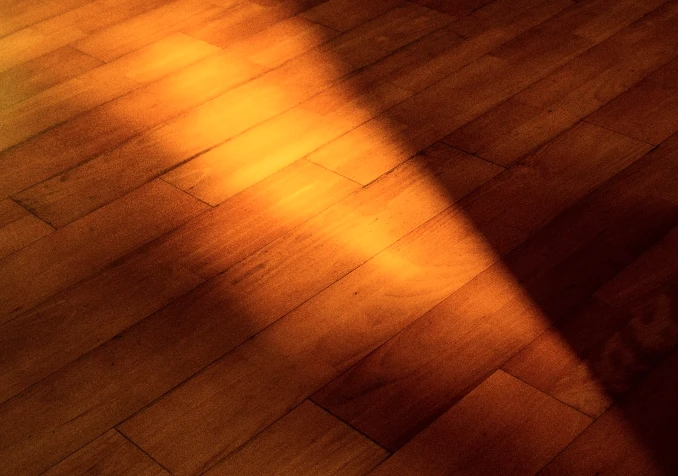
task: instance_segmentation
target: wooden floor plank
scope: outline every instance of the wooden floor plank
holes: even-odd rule
[[[30,0],[32,1],[10,2],[6,5],[2,5],[2,10],[0,13],[0,36],[5,36],[58,15],[67,11],[73,9],[90,2],[92,0],[52,0],[48,1],[40,0]]]
[[[109,63],[59,84],[15,105],[0,111],[0,118],[6,126],[0,131],[0,150],[16,145],[36,134],[137,88],[143,83],[150,82],[197,61],[214,52],[215,48],[192,38],[178,34],[161,40],[123,58],[118,61]]]
[[[20,30],[0,39],[0,48],[5,52],[11,52],[0,58],[0,73],[4,71],[53,51],[68,44],[77,39],[84,37],[86,33],[67,23],[63,24],[57,17]]]
[[[366,473],[381,463],[376,474],[533,474],[546,464],[545,474],[674,474],[674,371],[678,336],[678,179],[675,75],[678,55],[675,0],[93,0],[0,0],[0,87],[0,254],[0,474],[119,474]]]
[[[443,30],[448,34],[460,35],[463,39],[458,46],[451,47],[449,42],[441,43],[441,39],[430,39],[438,44],[438,48],[445,46],[444,50],[433,58],[430,53],[412,52],[420,63],[413,65],[409,65],[390,78],[394,84],[414,92],[419,92],[452,74],[519,35],[540,24],[572,5],[572,0],[554,1],[533,0],[517,2],[513,1],[497,0],[469,15],[462,20],[455,21]],[[468,22],[479,28],[469,31],[463,26]]]
[[[294,16],[277,23],[266,29],[226,48],[227,52],[233,53],[268,69],[273,69],[281,65],[299,55],[315,48],[335,37],[339,34],[331,29],[304,19],[298,16]]]
[[[53,294],[84,278],[148,241],[172,229],[206,209],[206,205],[160,181],[154,181],[111,204],[98,210],[81,220],[30,245],[0,261],[0,278],[3,290],[0,306],[0,314],[2,323],[36,305]]]
[[[391,51],[449,22],[447,17],[419,7],[406,6],[390,13],[371,23],[336,38],[322,47],[297,57],[280,67],[193,109],[188,113],[130,141],[115,149],[38,187],[34,198],[29,195],[21,201],[39,216],[51,223],[63,225],[118,197],[122,194],[159,175],[195,155],[228,140],[261,122],[280,114],[328,88],[336,80],[354,70],[388,55]],[[333,57],[338,54],[346,54],[346,64],[333,63]],[[373,37],[380,36],[386,39],[374,47]],[[46,204],[44,214],[41,208],[43,200]]]
[[[586,431],[539,473],[539,476],[579,474],[612,474],[626,476],[636,475],[663,476],[675,473],[678,469],[678,461],[675,450],[677,442],[675,429],[678,419],[675,403],[678,396],[675,374],[678,368],[678,351],[674,353],[645,379],[622,401],[614,406],[594,422]]]
[[[547,23],[554,25],[547,29],[537,28],[525,32],[490,54],[483,56],[466,67],[416,94],[391,110],[325,146],[309,156],[310,160],[364,184],[369,182],[420,150],[439,140],[448,133],[510,97],[594,45],[592,41],[566,32],[556,27],[570,18],[569,12],[577,7],[573,6],[552,17]],[[393,128],[392,133],[385,125],[394,120],[403,126]],[[394,147],[398,142],[397,137],[404,138],[407,147]],[[368,154],[372,159],[368,162],[360,158]]]
[[[568,220],[554,232],[534,239],[497,263],[425,315],[414,324],[312,398],[387,448],[394,451],[516,352],[546,329],[570,300],[588,289],[581,285],[570,295],[563,295],[561,281],[577,272],[566,273],[558,263],[591,238],[591,229],[596,230],[586,219],[582,224]],[[503,220],[517,224],[516,232],[528,234],[530,220],[536,219],[534,230],[541,228],[549,219],[537,218],[536,205],[550,202],[546,196],[534,194],[541,190],[552,192],[561,198],[564,194],[555,192],[556,182],[529,185],[530,172],[520,173],[514,168],[505,173],[505,179],[461,203],[466,214],[498,253],[504,254],[525,238],[511,237],[507,228],[500,225]],[[534,170],[543,170],[538,162],[553,167],[571,153],[573,162],[564,167],[571,173],[578,165],[588,171],[587,162],[580,159],[582,152],[574,152],[570,144],[581,141],[581,134],[595,133],[579,129],[572,131],[556,149],[546,148],[534,161]],[[665,230],[674,223],[658,213],[658,228]],[[604,140],[620,141],[616,154],[625,154],[622,136],[610,136]],[[603,203],[614,210],[617,205],[612,191]],[[517,215],[510,217],[502,209],[502,203],[512,203],[510,210]],[[445,245],[442,240],[436,249],[450,249],[450,237]],[[623,215],[616,220],[626,224],[627,215]],[[461,362],[453,370],[449,366],[449,362]],[[592,212],[589,216],[597,220],[598,214]],[[375,378],[384,385],[373,385]],[[572,235],[575,229],[584,236]],[[648,149],[641,146],[639,155]],[[599,223],[595,226],[606,226],[606,222]],[[552,307],[544,312],[547,303]],[[525,200],[521,206],[517,200]]]
[[[65,46],[33,60],[26,62],[0,73],[0,89],[4,92],[0,98],[0,108],[5,108],[24,100],[42,91],[81,74],[101,65],[100,61],[83,54],[68,46]]]
[[[240,298],[229,306],[233,326],[232,335],[238,335],[240,321],[244,329],[262,328],[282,316],[396,241],[464,195],[499,172],[496,166],[481,162],[472,157],[442,148],[421,160],[409,163],[368,187],[360,190],[238,263],[218,278],[221,291]],[[210,257],[194,253],[180,262],[204,276],[214,273],[223,260],[209,261]],[[438,190],[430,190],[430,180],[426,173],[431,173],[448,186]],[[289,259],[302,252],[306,255],[304,261]]]
[[[561,68],[445,138],[445,142],[503,165],[507,166],[554,137],[628,89],[632,85],[678,55],[678,33],[675,28],[678,7],[669,1],[665,6],[654,11],[638,22],[622,30]]]
[[[388,11],[405,3],[403,0],[380,0],[369,2],[356,2],[352,0],[329,0],[303,12],[301,16],[316,23],[324,25],[338,31],[345,32]]]
[[[210,56],[158,81],[112,100],[52,129],[12,150],[5,156],[18,165],[22,180],[14,176],[11,183],[16,187],[31,184],[32,186],[12,196],[21,204],[59,228],[82,216],[106,202],[97,201],[91,204],[83,200],[85,193],[95,194],[102,184],[87,182],[104,167],[113,172],[109,151],[131,139],[247,81],[262,71],[257,66],[227,54]],[[118,195],[158,175],[150,171],[145,181],[142,174],[135,175],[135,180],[125,188],[118,186]],[[56,172],[62,172],[48,180],[39,182]],[[147,168],[149,164],[138,164]],[[88,186],[92,192],[86,192]]]
[[[606,304],[595,300],[586,303],[524,349],[503,367],[509,373],[593,417],[599,416],[678,343],[677,329],[667,308],[672,300],[669,290],[678,265],[672,257],[675,253],[675,229],[657,245],[652,247],[678,217],[678,194],[672,184],[678,180],[678,169],[675,165],[676,148],[665,147],[656,149],[631,167],[605,193],[613,204],[607,215],[626,209],[615,231],[608,230],[607,246],[599,246],[598,257],[617,248],[615,260],[617,267],[629,263],[617,276],[606,276],[607,283],[595,292],[595,296],[606,297]],[[629,296],[639,288],[645,290],[634,299],[622,299],[623,294]],[[627,260],[647,248],[651,249],[632,263]],[[596,260],[589,258],[587,267],[591,273]],[[605,214],[596,208],[588,212],[597,216]],[[629,241],[635,234],[639,237]]]
[[[309,401],[305,401],[246,445],[220,462],[205,474],[210,476],[221,475],[255,476],[265,474],[275,474],[295,476],[312,475],[353,475],[358,476],[367,473],[388,456],[387,452]]]
[[[253,330],[233,326],[230,319],[214,318],[228,315],[231,299],[223,288],[229,281],[209,281],[168,306],[77,360],[0,406],[0,413],[7,412],[0,420],[0,425],[7,424],[25,412],[48,412],[47,418],[33,420],[19,431],[1,431],[5,438],[0,438],[0,451],[7,474],[38,471],[50,466],[132,414],[242,342]],[[93,315],[105,318],[109,312],[119,315],[107,325],[99,325],[99,332],[88,335],[87,330],[94,324],[75,317],[69,320],[66,331],[76,338],[74,344],[51,344],[46,351],[55,353],[62,365],[68,362],[64,359],[95,346],[97,338],[110,338],[112,333],[121,331],[120,324],[129,324],[144,317],[143,312],[134,312],[139,308],[148,310],[147,302],[138,293],[129,307],[125,308],[125,296],[135,296],[138,279],[143,279],[145,274],[169,270],[152,266],[138,269],[139,263],[131,263],[91,281],[65,294],[77,305],[86,306]],[[290,187],[295,181],[306,184],[309,190],[298,194],[299,203],[292,203],[297,220],[333,198],[337,200],[355,189],[355,184],[314,165],[307,164],[287,171]],[[162,248],[141,261],[152,264],[160,255],[167,262],[173,263],[172,257]],[[278,197],[268,194],[263,198],[283,202],[290,199],[283,189]],[[55,312],[47,310],[44,317],[29,317],[28,324],[50,318]],[[245,238],[255,242],[261,228],[254,228]],[[97,213],[93,213],[58,232],[65,232]],[[149,293],[148,302],[157,302],[157,297]],[[83,380],[79,375],[83,373],[95,372]],[[112,394],[118,394],[117,403],[109,398]],[[108,289],[98,293],[97,289],[108,284]],[[107,294],[120,288],[119,296]],[[173,197],[164,197],[163,202],[171,202]],[[28,371],[45,372],[28,366]],[[161,366],[165,376],[156,374]],[[240,231],[247,233],[249,227],[243,226]],[[155,233],[164,232],[155,225]],[[59,438],[52,437],[55,432],[61,434]],[[123,309],[116,313],[117,304]],[[100,210],[115,206],[116,202]],[[61,348],[67,352],[59,356]],[[131,272],[132,276],[121,282]]]
[[[348,367],[498,260],[495,251],[476,230],[476,225],[464,217],[459,206],[444,212],[292,311],[249,342],[245,352],[258,368],[265,369],[262,385],[275,375],[282,408],[288,408],[307,396],[300,392],[316,389],[328,381],[327,368],[336,373]],[[546,185],[535,175],[535,188],[554,195],[529,198],[530,205],[514,209],[525,216],[501,215],[499,203],[509,203],[526,193],[528,171],[501,181],[499,176],[462,201],[478,207],[476,222],[482,217],[503,231],[496,218],[497,214],[511,223],[533,221],[532,227],[526,227],[507,241],[494,244],[504,252],[515,246],[570,203],[583,195],[642,154],[649,146],[636,142],[637,151],[627,155],[636,141],[585,125],[534,161],[533,168],[542,170],[549,163],[554,179]],[[222,454],[234,442],[249,438],[243,428],[259,428],[266,425],[270,414],[239,416],[227,408],[244,395],[236,383],[213,383],[222,395],[229,395],[229,404],[209,396],[210,411],[189,411],[187,403],[203,391],[202,386],[190,380],[180,391],[173,392],[125,425],[124,432],[160,462],[194,469],[199,461],[186,461],[187,455]],[[616,167],[595,180],[590,173],[590,162],[582,163],[572,145],[581,134],[588,134],[599,144],[605,136],[611,150],[599,156],[600,165],[619,161]],[[196,432],[182,431],[188,426],[199,428],[213,419],[213,412],[222,412],[230,424],[220,424],[221,438],[206,443]],[[573,183],[561,174],[575,173],[577,162],[586,172],[588,183],[574,181],[580,189],[577,193],[572,189]],[[246,327],[257,316],[256,307],[250,306],[251,311],[236,328]],[[266,398],[254,399],[249,391],[247,405],[267,407]],[[216,363],[214,374],[228,368],[231,356]],[[569,190],[566,204],[556,188],[558,181]],[[291,388],[283,391],[279,387],[289,380]],[[174,423],[171,428],[162,423],[171,419]],[[573,162],[563,161],[566,152]],[[535,210],[534,203],[541,203],[543,208]],[[262,299],[258,307],[267,305]]]
[[[242,41],[259,33],[294,15],[300,9],[294,8],[294,3],[283,4],[279,5],[273,3],[269,5],[246,0],[221,0],[219,3],[224,5],[226,9],[223,14],[217,15],[208,22],[197,22],[193,25],[189,24],[181,30],[192,36],[222,48],[227,48],[235,43]]]
[[[251,129],[223,144],[163,175],[164,179],[194,196],[212,205],[218,204],[233,195],[295,161],[301,159],[318,148],[408,97],[408,93],[392,85],[384,84],[363,91],[360,74],[341,82],[291,109]]]
[[[52,227],[28,212],[12,200],[7,199],[0,201],[0,259],[32,243],[54,231]]]
[[[231,298],[234,287],[231,283],[233,277],[227,276],[225,278],[214,280],[207,285],[197,289],[167,308],[124,334],[131,336],[110,342],[111,347],[98,349],[83,360],[90,362],[108,354],[120,345],[135,347],[141,338],[145,342],[157,342],[157,344],[144,344],[138,352],[157,352],[158,346],[171,351],[179,344],[175,339],[183,341],[181,353],[172,355],[158,354],[140,368],[137,361],[128,363],[137,367],[129,378],[142,374],[155,375],[155,365],[168,366],[167,357],[175,363],[171,364],[164,382],[154,377],[147,382],[152,386],[146,388],[145,394],[158,396],[191,374],[186,371],[195,371],[247,339],[251,334],[261,328],[261,323],[269,322],[272,316],[264,315],[257,316],[239,315],[235,311],[240,305]],[[407,203],[417,196],[425,187],[425,182],[420,182],[401,195],[398,184],[408,185],[416,170],[405,170],[403,174],[385,181],[384,199],[391,198],[384,202],[384,206],[390,204],[394,208],[397,202],[390,203],[396,198],[400,196],[400,207],[407,207]],[[120,402],[125,402],[118,412],[134,412],[139,408],[137,399],[126,393],[138,389],[138,383],[132,385],[125,374],[101,376],[106,387],[121,392]],[[86,406],[99,406],[103,401],[99,398],[105,398],[105,393],[90,394],[84,387],[82,394],[77,387],[71,387],[69,391],[73,398],[82,402]],[[90,434],[105,425],[106,420],[93,426],[87,419],[69,424],[84,425],[79,432]],[[64,373],[81,372],[85,369],[77,362],[73,364],[74,370],[64,369]],[[448,172],[451,181],[456,173],[461,173],[465,169],[463,161],[462,168],[453,168]],[[183,354],[189,358],[182,365],[173,360]],[[94,411],[101,418],[107,417],[109,410],[103,409]],[[115,350],[114,354],[126,359],[127,350]],[[40,392],[51,392],[50,387],[39,384]],[[226,444],[227,440],[214,440],[210,442],[217,445]],[[302,203],[315,201],[302,196],[298,198]],[[326,193],[327,186],[321,186],[316,193]],[[195,464],[195,459],[187,459],[183,464],[190,465]],[[270,220],[261,224],[263,231],[268,227]],[[254,228],[251,239],[255,239],[259,229]],[[220,315],[229,315],[228,319],[214,319]],[[437,197],[438,204],[444,204],[444,197]],[[279,200],[284,200],[287,194],[283,190]],[[51,440],[48,433],[41,436],[47,441]],[[417,208],[411,206],[410,213],[415,215]],[[127,368],[128,364],[118,360],[120,366]],[[287,399],[281,399],[282,405],[287,405]],[[34,432],[39,432],[40,426],[32,428]],[[177,243],[187,243],[187,240],[177,240]],[[259,421],[255,420],[255,428],[259,428]],[[248,230],[248,226],[243,223],[243,230]],[[54,419],[62,418],[61,412]],[[209,234],[197,232],[197,236]],[[192,316],[187,321],[184,316]],[[245,207],[243,213],[249,213]],[[307,273],[307,279],[313,276]],[[248,430],[244,435],[251,435]],[[293,210],[298,208],[291,204]],[[463,194],[463,188],[458,191]],[[62,431],[68,431],[65,426]],[[159,438],[165,434],[159,433]],[[239,440],[241,445],[245,440]],[[468,184],[469,189],[474,185]],[[397,220],[390,222],[396,224]],[[124,380],[119,380],[124,375]]]
[[[143,249],[130,256],[1,326],[0,345],[3,350],[0,360],[0,401],[5,401],[117,335],[200,284],[204,281],[188,271],[163,253]]]
[[[241,193],[234,196],[160,241],[158,247],[182,265],[207,279],[216,276],[316,215],[358,188],[355,184],[314,166],[302,160],[287,167]],[[238,218],[237,223],[229,223],[234,217]]]
[[[494,0],[456,0],[451,2],[444,0],[415,0],[415,3],[455,16],[462,17],[467,15],[475,11],[492,2]]]
[[[166,471],[113,429],[111,430],[85,447],[64,460],[43,474],[47,476],[71,476],[93,474],[104,476],[169,476]]]
[[[298,19],[270,28],[244,43],[235,45],[227,51],[210,55],[132,93],[108,102],[27,141],[1,154],[1,159],[6,165],[12,181],[4,184],[0,191],[10,195],[23,190],[107,150],[148,129],[163,122],[168,117],[220,95],[246,79],[253,77],[262,71],[251,63],[259,64],[266,68],[272,68],[315,46],[314,42],[323,41],[328,37],[328,32],[304,21]],[[152,115],[140,113],[150,107],[159,112]],[[280,43],[286,47],[280,48],[272,46]],[[130,65],[137,70],[139,65]]]
[[[86,4],[65,13],[60,17],[63,21],[77,25],[79,29],[89,34],[95,33],[98,31],[142,14],[169,2],[169,0],[93,0]]]
[[[176,0],[104,29],[73,43],[75,48],[91,56],[107,62],[151,44],[167,36],[180,31],[193,22],[198,24],[223,13],[223,9],[202,0]]]
[[[206,277],[213,277],[342,198],[355,189],[355,185],[308,164],[300,163],[283,171],[224,204],[191,220],[163,238],[50,300],[32,311],[18,317],[3,326],[0,341],[3,347],[0,400],[4,400],[21,391],[153,313],[174,299],[196,287],[202,281],[185,268],[189,268]],[[218,282],[211,285],[217,298],[211,303],[216,310],[224,295]],[[296,192],[292,201],[287,197],[304,183],[304,192]],[[57,331],[64,338],[56,340],[52,338]],[[236,224],[224,225],[237,218]]]
[[[635,18],[622,17],[607,25],[604,35],[590,39],[571,33],[572,29],[587,27],[596,15],[607,19],[606,9],[601,7],[592,12],[589,3],[578,3],[552,17],[541,25],[522,34],[454,74],[415,95],[398,106],[313,153],[308,159],[361,183],[367,183],[407,158],[508,99],[530,85],[553,72],[607,37],[622,29]],[[384,140],[389,130],[377,134],[373,131],[383,131],[383,124],[393,120],[404,125],[391,133],[392,138]],[[391,145],[398,142],[396,137],[405,138],[410,147],[395,148]],[[656,3],[650,3],[644,11],[649,11],[656,7]],[[373,157],[369,162],[362,160],[365,155]],[[353,153],[339,153],[340,150],[353,150]],[[665,25],[672,25],[674,20],[668,20]],[[380,139],[371,140],[376,134]],[[574,123],[569,123],[561,132]]]
[[[497,371],[411,441],[370,474],[377,475],[487,475],[491,474],[516,475],[534,474],[590,424],[591,419],[553,399],[501,371]]]
[[[599,110],[587,117],[587,121],[653,144],[658,144],[668,138],[678,130],[678,60],[674,60]]]

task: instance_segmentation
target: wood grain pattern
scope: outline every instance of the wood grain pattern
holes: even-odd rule
[[[677,55],[677,33],[674,26],[678,15],[678,8],[669,2],[664,7],[657,9],[629,27],[623,29],[569,63],[453,133],[444,139],[446,143],[463,149],[505,166],[509,165],[556,136],[625,91],[632,85]],[[637,46],[642,44],[642,54]]]
[[[203,0],[178,0],[168,3],[97,32],[75,43],[74,47],[91,56],[107,62],[160,40],[164,37],[180,31],[192,22],[201,23],[222,14],[223,10]]]
[[[28,212],[12,200],[7,199],[0,201],[0,259],[32,243],[55,230],[55,229]]]
[[[13,146],[48,128],[58,124],[92,108],[124,94],[136,88],[141,83],[152,81],[194,62],[214,52],[216,48],[183,35],[176,35],[155,43],[144,49],[122,58],[118,61],[109,63],[50,88],[20,103],[0,111],[0,118],[5,126],[0,132],[0,150]]]
[[[497,371],[466,396],[461,401],[370,474],[379,475],[446,475],[457,474],[480,475],[495,474],[516,475],[533,474],[569,443],[590,423],[590,419],[501,371]]]
[[[0,475],[43,474],[589,474],[676,474],[674,378],[678,340],[678,137],[676,81],[678,55],[677,0],[0,0],[0,235]]]
[[[0,73],[11,68],[51,52],[87,35],[75,26],[57,16],[16,31],[0,39],[0,49],[4,53],[0,61]]]
[[[558,278],[567,279],[564,267],[555,265],[592,235],[577,236],[572,230],[590,234],[592,224],[567,220],[553,232],[538,236],[498,262],[470,282],[472,275],[460,283],[459,290],[385,345],[314,396],[314,400],[349,422],[387,448],[395,450],[487,375],[548,327],[549,318],[556,319],[570,295],[563,295]],[[508,252],[527,237],[530,228],[539,229],[550,220],[539,215],[555,205],[545,196],[535,196],[532,191],[550,191],[561,199],[566,193],[556,193],[556,180],[563,179],[570,186],[574,183],[553,170],[555,180],[540,185],[528,170],[540,170],[539,179],[545,178],[542,166],[564,165],[565,157],[570,156],[572,161],[565,167],[572,173],[578,163],[586,169],[588,162],[581,159],[582,154],[571,149],[572,140],[580,141],[582,133],[598,135],[601,131],[578,129],[561,138],[560,144],[545,148],[526,163],[522,173],[511,174],[509,170],[461,202],[464,212],[493,244],[495,252]],[[510,217],[504,212],[497,218],[495,211],[501,202],[525,200],[524,205],[513,209],[517,213]],[[607,139],[620,145],[629,139],[603,132]],[[501,221],[518,224],[513,238]],[[607,207],[618,207],[613,191],[608,197]],[[455,254],[449,243],[435,247]],[[449,362],[464,361],[463,365],[451,370]],[[666,229],[672,225],[665,219],[658,222]],[[648,148],[639,144],[638,158]],[[623,145],[615,154],[625,154]],[[375,376],[383,385],[373,384]],[[398,417],[387,419],[385,412]],[[625,216],[618,219],[625,224]],[[586,292],[586,288],[572,291]]]
[[[329,0],[305,11],[301,16],[315,22],[326,26],[338,31],[347,31],[388,11],[405,3],[403,0],[379,0],[371,2],[362,2],[360,3],[349,0]]]
[[[248,444],[221,461],[205,474],[210,476],[221,475],[238,475],[242,476],[268,474],[295,475],[359,475],[367,473],[389,455],[385,451],[312,403],[307,400],[256,437]]]
[[[117,476],[165,476],[169,474],[131,443],[113,429],[106,433],[43,474],[50,476],[70,476],[91,474]]]
[[[5,108],[24,100],[42,91],[88,71],[102,64],[100,61],[83,54],[68,46],[65,46],[33,60],[25,62],[10,69],[0,73],[0,89],[4,92],[0,98],[0,108]]]
[[[0,303],[0,313],[3,322],[34,306],[46,298],[100,269],[139,246],[176,227],[188,219],[205,210],[206,205],[159,181],[154,181],[106,207],[100,209],[81,220],[3,259],[0,264],[3,293]]]
[[[319,50],[300,56],[267,74],[193,109],[190,113],[149,132],[61,176],[37,186],[34,195],[29,191],[19,197],[20,201],[45,220],[58,226],[62,226],[170,169],[184,160],[231,138],[256,124],[279,114],[327,88],[330,82],[349,72],[381,57],[409,40],[415,39],[447,21],[445,17],[413,7],[403,7],[407,11],[338,37],[327,44],[325,53]],[[328,71],[311,63],[321,54],[332,54],[335,50],[353,59],[348,61],[349,66],[345,69],[341,64]],[[289,95],[281,82],[297,82],[298,98]],[[391,40],[376,47],[368,46],[377,34]],[[214,116],[232,118],[218,127],[211,126]],[[307,89],[300,86],[299,81],[307,83]],[[261,106],[253,108],[252,102]],[[310,75],[309,70],[317,75]]]
[[[602,242],[584,258],[585,250],[579,251],[579,258],[590,274],[598,274],[595,264],[600,263],[602,256],[609,255],[619,274],[611,276],[609,271],[599,279],[595,296],[607,297],[605,304],[595,300],[586,303],[524,349],[503,367],[508,372],[568,404],[594,417],[598,417],[677,344],[675,326],[670,310],[671,303],[670,286],[677,265],[670,257],[674,252],[672,248],[678,209],[678,195],[672,185],[678,178],[678,170],[674,164],[675,148],[665,147],[653,151],[628,169],[599,193],[608,203],[604,216],[619,223],[596,240]],[[624,300],[621,295],[629,295],[639,287],[646,289],[633,300]],[[640,252],[649,248],[641,257]]]
[[[212,205],[216,205],[267,176],[303,157],[406,98],[409,94],[389,84],[376,86],[364,95],[359,92],[360,77],[354,77],[328,89],[293,108],[251,129],[221,145],[163,175],[164,179],[194,196]]]
[[[286,411],[297,404],[301,392],[317,389],[331,378],[357,361],[495,262],[499,258],[476,231],[476,226],[462,214],[463,205],[447,209],[287,314],[248,342],[245,355],[259,370],[248,370],[257,381],[256,386],[274,387],[261,395],[231,378],[215,381],[214,376],[227,371],[236,356],[227,356],[217,362],[208,375],[191,380],[139,415],[125,423],[122,430],[161,463],[188,475],[197,472],[199,460],[209,460],[234,448],[254,434],[248,433],[271,423],[270,418],[281,417],[272,411]],[[529,236],[528,226],[499,245],[505,229],[495,217],[496,204],[509,200],[508,192],[521,196],[526,192],[528,180],[535,179],[535,190],[551,190],[551,202],[543,195],[530,201],[542,203],[542,209],[531,206],[514,209],[523,216],[503,214],[502,219],[512,223],[533,220],[533,231],[569,204],[560,200],[575,200],[628,164],[644,153],[650,146],[585,124],[534,160],[534,166],[541,174],[501,174],[464,199],[461,204],[478,207],[475,213],[468,211],[478,222],[484,217],[489,225],[498,227],[496,248],[507,250]],[[257,288],[247,287],[242,300],[234,304],[243,316],[235,329],[242,329],[274,314],[266,301],[256,300]],[[609,150],[599,155],[601,176],[595,179],[590,172],[589,163],[581,163],[579,152],[571,148],[575,138],[587,134],[598,143],[607,138]],[[287,298],[289,293],[278,291],[281,280],[272,280],[269,293],[279,293],[271,303],[282,302],[284,312],[295,306]],[[185,432],[186,427],[201,428],[210,424],[221,436],[217,439],[205,442],[198,431]],[[209,412],[190,411],[187,403],[199,398],[215,410]],[[585,171],[588,183],[582,180],[570,181],[563,174],[576,172],[578,162]],[[255,418],[242,417],[244,407],[261,409]],[[549,164],[554,179],[545,187],[541,181]],[[270,407],[267,395],[272,391],[276,392],[276,408]],[[612,171],[603,172],[602,164],[612,165],[615,156],[619,162]],[[265,276],[266,267],[251,266],[252,271]],[[569,190],[567,194],[556,191],[559,182]],[[301,291],[305,293],[313,281],[302,282]],[[220,422],[212,421],[215,413],[222,415]],[[252,273],[244,271],[243,276],[249,280]],[[578,193],[571,187],[583,187]],[[435,255],[425,250],[436,249]],[[283,253],[282,258],[294,255]],[[260,280],[253,283],[267,284]]]
[[[674,351],[671,356],[645,379],[621,402],[610,409],[598,419],[576,440],[538,474],[543,475],[588,474],[613,474],[626,475],[645,474],[655,476],[671,474],[678,470],[678,461],[674,450],[676,443],[675,427],[678,416],[674,402],[678,398],[675,375],[678,363],[678,354]]]
[[[31,0],[33,1],[15,2],[4,2],[2,12],[0,12],[0,36],[5,36],[29,26],[85,4],[89,3],[89,0],[75,0],[53,1]]]
[[[562,25],[567,24],[570,28],[590,20],[587,15],[575,16],[582,7],[577,4],[555,15],[537,28],[527,31],[469,65],[416,94],[384,114],[345,135],[310,155],[308,159],[363,184],[368,183],[418,151],[441,139],[455,129],[487,111],[592,47],[596,42],[563,30]],[[372,158],[368,163],[360,158],[369,154]]]
[[[172,261],[171,257],[160,252],[137,252],[1,326],[0,345],[3,350],[0,356],[0,400],[4,401],[17,394],[120,333],[202,283],[201,279]],[[61,339],[53,339],[58,334]]]
[[[653,144],[658,144],[667,139],[678,130],[678,91],[676,85],[678,81],[678,61],[674,60],[604,107],[589,116],[587,121]]]

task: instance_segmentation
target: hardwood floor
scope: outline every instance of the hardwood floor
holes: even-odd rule
[[[8,475],[502,475],[678,475],[678,80],[678,0],[0,0],[0,475]]]

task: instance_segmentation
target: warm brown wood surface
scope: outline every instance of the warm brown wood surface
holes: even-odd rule
[[[678,475],[678,84],[678,0],[0,0],[0,475],[425,475]]]

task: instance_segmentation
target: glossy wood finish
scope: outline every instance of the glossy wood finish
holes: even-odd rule
[[[49,0],[0,0],[0,475],[42,474],[181,475],[340,474],[344,475],[543,474],[673,475],[677,473],[678,217],[678,1],[672,0]]]

